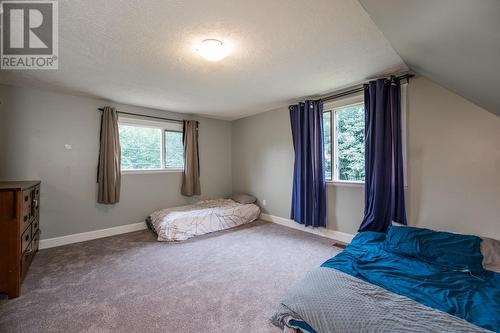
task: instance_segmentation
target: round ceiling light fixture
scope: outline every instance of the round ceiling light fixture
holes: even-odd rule
[[[216,39],[205,39],[198,44],[195,49],[202,57],[209,61],[219,61],[225,58],[229,54],[230,50],[229,46],[221,41]]]

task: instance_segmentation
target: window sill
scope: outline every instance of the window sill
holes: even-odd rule
[[[350,187],[354,187],[363,188],[364,186],[364,182],[346,181],[326,181],[326,184],[330,186]]]
[[[123,175],[136,174],[149,174],[168,173],[182,173],[183,171],[183,169],[146,169],[142,170],[125,170],[121,171],[122,176]]]

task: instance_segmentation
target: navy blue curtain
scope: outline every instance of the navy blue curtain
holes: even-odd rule
[[[392,221],[403,224],[407,224],[406,219],[404,188],[404,177],[402,151],[401,111],[401,102],[400,83],[395,77],[389,80],[381,79],[370,82],[364,86],[365,110],[365,204],[364,218],[358,231],[371,231],[386,232]]]
[[[306,226],[321,227],[326,227],[326,187],[324,171],[323,128],[323,103],[320,101],[306,101],[297,105],[291,105],[289,108],[294,148],[295,153],[293,187],[291,215],[291,219]]]

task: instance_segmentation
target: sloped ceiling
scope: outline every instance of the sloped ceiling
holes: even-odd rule
[[[410,68],[493,113],[500,116],[500,0],[358,0],[394,48]]]
[[[357,0],[167,0],[73,0],[59,2],[59,70],[0,71],[0,82],[13,85],[38,87],[163,110],[200,114],[227,119],[234,119],[284,106],[300,98],[339,89],[381,74],[407,70],[406,66]],[[211,63],[201,58],[193,49],[194,44],[206,38],[218,38],[234,45],[234,52],[221,62]]]

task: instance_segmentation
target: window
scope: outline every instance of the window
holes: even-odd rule
[[[178,168],[182,169],[184,167],[183,144],[183,133],[178,131],[171,131],[165,130],[164,140],[165,154],[165,168]]]
[[[119,116],[119,131],[121,150],[121,169],[126,172],[156,170],[183,169],[184,160],[183,153],[182,130],[182,125],[174,123],[157,121],[153,121],[136,118],[130,118]]]
[[[327,111],[323,113],[324,137],[324,152],[325,158],[324,156],[325,162],[325,178],[328,180],[332,180],[332,148],[331,125],[331,111]]]
[[[324,132],[325,175],[326,180],[342,182],[364,182],[365,163],[364,158],[364,121],[365,117],[364,108],[364,104],[361,97],[348,99],[343,101],[343,103],[338,102],[325,104],[323,116]]]

